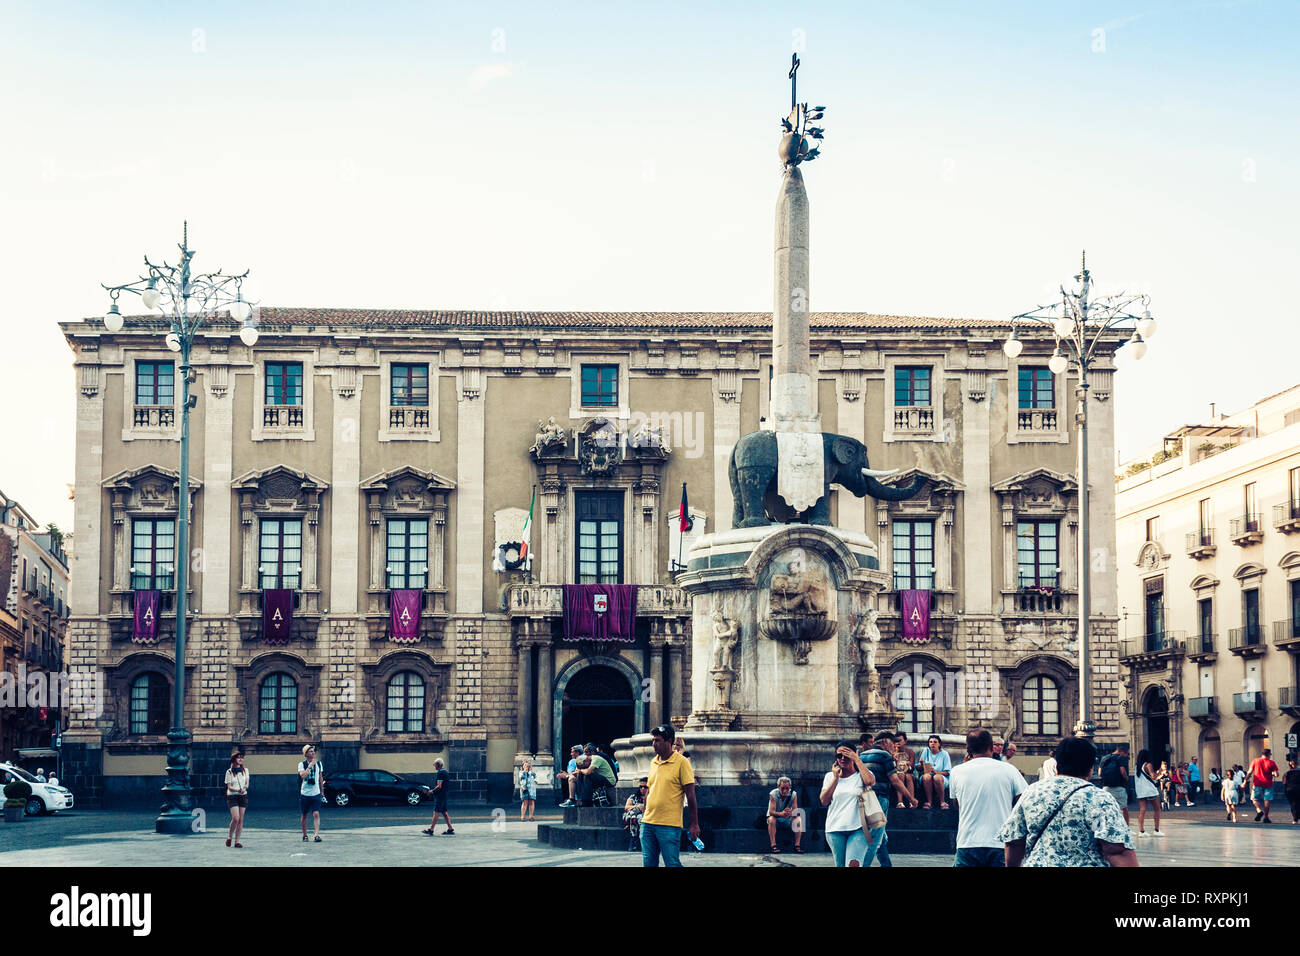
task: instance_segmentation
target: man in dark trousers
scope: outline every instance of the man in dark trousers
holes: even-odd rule
[[[896,745],[891,733],[881,733],[877,739],[870,732],[860,735],[859,743],[860,759],[871,771],[876,781],[872,788],[886,816],[897,799],[913,809],[918,803],[907,794],[901,775],[896,769],[895,754]],[[881,867],[892,867],[892,861],[888,851],[886,827],[870,833],[871,843],[862,865],[869,868],[873,858],[878,859]]]
[[[449,775],[444,766],[443,759],[439,758],[434,761],[435,771],[435,784],[433,790],[433,799],[434,803],[433,816],[430,827],[422,831],[425,835],[435,835],[435,828],[440,814],[445,820],[447,828],[441,835],[454,835],[455,832],[447,810],[447,796],[449,788]]]

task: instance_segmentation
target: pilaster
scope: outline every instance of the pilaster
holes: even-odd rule
[[[202,576],[200,612],[205,615],[229,615],[231,611],[231,558],[230,549],[232,510],[233,392],[228,385],[228,337],[222,340],[209,342],[209,364],[203,369],[208,390],[199,393],[204,403],[203,518],[201,531],[202,561],[199,566]]]

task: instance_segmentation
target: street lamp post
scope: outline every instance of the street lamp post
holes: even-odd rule
[[[188,229],[185,223],[178,265],[155,265],[145,256],[146,274],[127,284],[105,287],[113,301],[103,320],[109,333],[119,332],[125,323],[116,301],[123,291],[138,295],[147,310],[159,310],[172,321],[165,342],[170,351],[181,353],[181,410],[178,521],[175,562],[175,655],[171,729],[168,734],[167,783],[161,788],[166,802],[156,822],[156,832],[178,834],[193,833],[193,811],[189,772],[191,735],[184,728],[184,674],[187,625],[187,597],[189,558],[189,436],[190,410],[198,400],[189,393],[194,375],[190,364],[194,336],[221,308],[242,325],[238,336],[249,348],[257,342],[258,332],[250,304],[242,296],[242,283],[249,273],[231,275],[220,272],[196,274],[190,270],[194,251],[188,247]]]
[[[1079,287],[1070,293],[1060,286],[1061,301],[1013,317],[1011,333],[1003,347],[1006,356],[1016,359],[1024,347],[1018,336],[1019,327],[1050,326],[1056,345],[1048,366],[1054,375],[1062,374],[1073,364],[1079,371],[1079,383],[1074,393],[1079,402],[1074,420],[1078,431],[1079,506],[1081,527],[1078,560],[1080,578],[1078,617],[1079,641],[1079,718],[1073,729],[1075,736],[1091,739],[1096,731],[1091,698],[1092,668],[1090,639],[1091,587],[1088,432],[1088,376],[1100,342],[1115,340],[1114,332],[1133,333],[1119,346],[1130,345],[1135,359],[1141,359],[1147,351],[1146,340],[1154,336],[1157,326],[1148,309],[1148,295],[1123,293],[1093,298],[1091,274],[1086,266],[1086,252],[1081,261],[1081,272],[1074,277]],[[1139,303],[1143,310],[1140,316],[1128,311]]]

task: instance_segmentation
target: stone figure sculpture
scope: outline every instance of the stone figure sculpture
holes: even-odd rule
[[[877,622],[878,612],[874,609],[868,609],[867,613],[859,620],[855,635],[860,653],[860,689],[861,703],[867,712],[874,712],[882,709],[880,676],[876,667],[876,657],[879,644],[882,639]]]
[[[553,416],[546,422],[539,420],[537,433],[533,444],[530,449],[531,453],[537,454],[549,448],[557,446],[563,446],[567,444],[567,432],[565,428],[557,424],[556,420]]]
[[[778,613],[825,614],[827,588],[825,578],[820,572],[805,568],[803,555],[796,555],[789,560],[788,573],[774,575],[771,582],[771,611]]]
[[[808,565],[805,552],[797,548],[786,562],[786,571],[771,575],[767,617],[760,621],[759,629],[761,636],[793,645],[796,666],[807,664],[812,642],[827,640],[836,634],[838,626],[827,614],[829,596],[832,592],[824,572]]]
[[[737,621],[726,619],[721,609],[714,611],[712,616],[714,641],[712,651],[712,669],[734,672],[733,655],[739,640],[739,625]]]
[[[920,476],[904,489],[882,485],[878,478],[895,472],[870,469],[866,445],[856,439],[829,433],[821,433],[824,450],[824,475],[822,496],[808,509],[796,513],[776,492],[778,465],[777,434],[769,431],[759,431],[742,436],[734,447],[729,464],[729,479],[734,502],[733,527],[740,528],[771,525],[773,520],[830,526],[829,492],[831,484],[837,484],[859,497],[870,495],[880,500],[895,501],[910,499],[923,489],[927,480]]]

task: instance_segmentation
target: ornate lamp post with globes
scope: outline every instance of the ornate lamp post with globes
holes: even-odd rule
[[[186,642],[189,553],[189,414],[197,399],[189,394],[194,375],[189,361],[195,334],[223,308],[242,325],[238,337],[251,348],[259,338],[250,303],[242,297],[242,283],[248,274],[192,273],[190,264],[195,252],[188,247],[188,229],[185,223],[178,265],[155,265],[145,256],[146,274],[127,284],[105,287],[113,300],[103,322],[110,333],[120,332],[125,321],[116,301],[122,292],[136,293],[147,310],[159,310],[172,323],[164,341],[170,350],[181,354],[181,414],[175,616],[175,656],[171,730],[168,734],[167,782],[162,789],[166,802],[156,822],[156,832],[182,834],[193,832],[192,796],[189,775],[191,737],[184,727],[184,666]]]
[[[1119,346],[1130,345],[1134,359],[1142,359],[1148,347],[1145,340],[1154,336],[1157,326],[1148,309],[1149,297],[1143,294],[1120,293],[1107,296],[1092,297],[1092,280],[1083,255],[1080,274],[1074,277],[1078,287],[1070,293],[1061,286],[1061,301],[1013,317],[1011,332],[1002,349],[1009,358],[1017,358],[1024,347],[1018,336],[1020,327],[1050,326],[1057,344],[1048,364],[1052,374],[1060,375],[1072,365],[1080,372],[1075,394],[1079,402],[1074,420],[1078,430],[1079,501],[1081,529],[1078,560],[1080,571],[1079,612],[1079,718],[1073,729],[1076,736],[1092,739],[1096,730],[1091,703],[1092,663],[1090,657],[1091,582],[1089,497],[1088,410],[1089,371],[1100,343],[1113,340],[1116,332],[1133,333]],[[1129,311],[1140,305],[1143,310],[1139,316]]]

